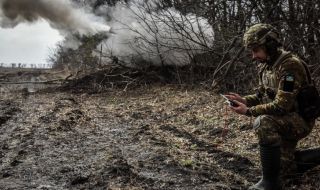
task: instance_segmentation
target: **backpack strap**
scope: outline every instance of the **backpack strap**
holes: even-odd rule
[[[283,49],[282,53],[276,61],[273,67],[275,67],[279,64],[283,62],[285,60],[291,57],[294,57],[298,59],[302,64],[303,65],[307,75],[307,79],[309,84],[314,84],[314,80],[313,82],[310,72],[310,71],[305,61],[304,61],[295,55],[290,52],[284,51]]]
[[[293,54],[290,52],[282,50],[282,53],[281,54],[275,62],[272,67],[273,68],[277,67],[277,66],[285,60],[291,57],[293,57]]]
[[[309,84],[314,84],[314,80],[313,82],[310,72],[310,71],[305,61],[304,61],[300,59],[300,60],[304,67],[306,72]]]

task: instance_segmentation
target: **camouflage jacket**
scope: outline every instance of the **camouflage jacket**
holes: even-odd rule
[[[247,115],[251,116],[268,115],[282,115],[291,112],[298,112],[298,104],[296,98],[300,88],[304,85],[308,84],[307,72],[303,65],[303,61],[293,54],[289,52],[282,50],[282,52],[276,61],[271,65],[266,63],[260,68],[259,77],[259,86],[256,90],[256,94],[252,95],[245,96],[246,101],[249,108]]]

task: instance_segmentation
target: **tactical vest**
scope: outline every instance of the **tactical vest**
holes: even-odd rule
[[[298,58],[291,53],[290,52],[282,51],[281,55],[278,58],[272,66],[270,66],[266,64],[264,66],[261,70],[259,74],[259,76],[260,82],[259,80],[260,85],[264,87],[265,93],[267,96],[271,101],[274,100],[275,97],[279,86],[280,80],[281,79],[278,72],[281,64],[282,63],[287,59],[290,58],[295,59],[300,62],[299,58]]]
[[[306,77],[306,83],[298,89],[298,93],[296,99],[296,105],[293,111],[297,112],[304,118],[309,121],[314,119],[320,116],[320,97],[317,89],[314,84],[311,77],[310,72],[305,62],[290,52],[283,51],[279,57],[272,66],[265,65],[262,69],[259,74],[260,81],[259,82],[261,86],[263,86],[265,93],[269,99],[269,101],[273,101],[276,95],[279,85],[281,78],[279,71],[281,64],[286,61],[289,57],[292,61],[296,61],[302,63],[305,71]]]

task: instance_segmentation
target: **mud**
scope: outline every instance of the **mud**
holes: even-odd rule
[[[240,117],[225,110],[223,100],[213,92],[201,89],[185,89],[169,86],[159,86],[150,88],[140,88],[134,91],[126,92],[120,91],[106,92],[97,94],[61,92],[57,91],[48,92],[37,92],[26,95],[16,92],[1,97],[0,106],[0,189],[182,189],[245,189],[258,180],[260,173],[257,140],[253,132],[250,128],[250,120],[245,117]],[[320,189],[319,172],[313,170],[296,179],[299,183],[286,182],[286,189]],[[299,145],[301,148],[319,146],[319,126],[313,133]]]

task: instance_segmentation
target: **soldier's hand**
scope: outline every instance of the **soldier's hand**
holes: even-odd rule
[[[230,93],[225,95],[228,99],[233,100],[235,100],[241,103],[246,105],[247,104],[246,100],[239,95],[240,94],[230,92]]]
[[[244,104],[236,100],[233,100],[233,102],[237,105],[233,106],[230,106],[230,109],[235,112],[242,115],[245,115],[247,111],[249,108]]]

